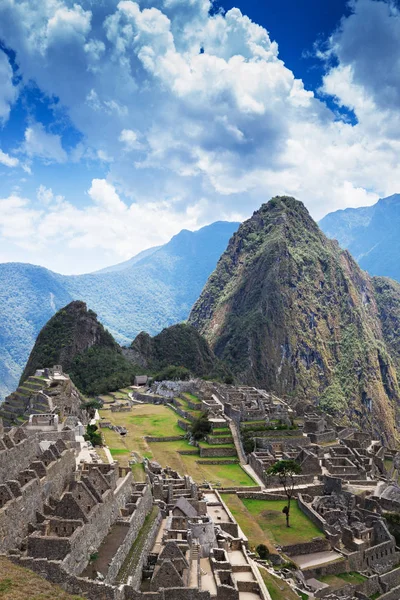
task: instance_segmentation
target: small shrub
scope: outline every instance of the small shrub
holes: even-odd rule
[[[203,413],[197,420],[193,422],[190,431],[194,439],[197,441],[204,439],[212,430],[211,424],[208,420],[207,414]]]
[[[260,558],[260,559],[265,560],[267,559],[269,555],[269,551],[266,545],[264,544],[259,544],[256,548],[256,552],[257,552]]]

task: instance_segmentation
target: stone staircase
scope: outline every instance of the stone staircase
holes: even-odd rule
[[[51,399],[42,391],[47,387],[45,380],[32,376],[17,388],[18,389],[5,399],[4,403],[0,405],[0,416],[3,420],[4,426],[19,425],[24,421],[28,419],[29,414],[39,414],[52,412],[53,408]]]

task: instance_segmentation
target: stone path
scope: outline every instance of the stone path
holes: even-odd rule
[[[108,447],[106,446],[103,447],[103,448],[107,458],[110,464],[111,464],[115,461],[114,460]]]
[[[342,555],[336,552],[332,551],[327,551],[323,552],[313,553],[305,555],[293,556],[292,555],[291,560],[302,569],[310,567],[314,567],[323,564],[334,561],[342,557]]]
[[[261,479],[250,465],[247,464],[247,459],[243,452],[242,448],[242,444],[240,443],[239,434],[236,425],[232,420],[228,420],[229,425],[237,452],[241,466],[247,473],[262,489],[266,486]]]

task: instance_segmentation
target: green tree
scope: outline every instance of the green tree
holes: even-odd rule
[[[93,446],[102,446],[103,444],[101,435],[98,430],[98,427],[95,425],[90,425],[90,423],[87,427],[86,432],[84,436],[84,439],[91,442]]]
[[[294,476],[301,474],[301,466],[294,460],[280,460],[275,463],[266,471],[267,475],[278,476],[280,482],[283,487],[288,500],[288,504],[282,511],[286,516],[286,526],[290,528],[290,507],[294,489],[295,481]]]
[[[256,552],[257,552],[260,558],[260,559],[265,560],[267,559],[269,555],[269,551],[266,545],[264,544],[259,544],[256,548]]]
[[[201,440],[205,438],[207,434],[211,433],[212,428],[207,416],[206,413],[202,413],[202,415],[196,420],[193,423],[190,430],[192,435],[195,440]]]

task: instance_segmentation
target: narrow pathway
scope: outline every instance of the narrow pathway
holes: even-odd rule
[[[239,459],[240,463],[242,467],[251,478],[263,489],[265,488],[265,484],[260,478],[251,466],[247,464],[247,458],[244,453],[242,445],[237,428],[235,423],[232,419],[228,419],[229,427],[231,431],[235,446]]]

